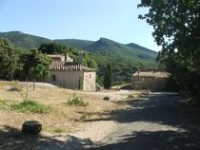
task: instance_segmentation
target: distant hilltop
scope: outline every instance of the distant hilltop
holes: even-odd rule
[[[156,62],[157,52],[134,43],[124,44],[105,38],[101,38],[97,41],[93,41],[74,39],[59,39],[51,40],[47,38],[42,37],[28,34],[18,31],[13,31],[9,32],[0,32],[0,37],[6,38],[14,45],[23,51],[28,51],[33,48],[39,48],[43,42],[47,44],[54,42],[66,46],[68,49],[72,47],[74,48],[74,52],[80,50],[86,52],[85,58],[88,59],[86,65],[96,64],[98,67],[98,75],[97,82],[103,86],[103,77],[105,73],[105,70],[108,64],[110,64],[112,68],[113,77],[115,84],[119,84],[119,82],[126,83],[130,83],[130,78],[133,73],[138,69],[143,70],[158,70],[158,65]]]

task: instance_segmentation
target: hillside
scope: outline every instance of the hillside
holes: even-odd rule
[[[88,51],[92,53],[98,53],[113,54],[118,55],[122,57],[130,58],[147,59],[155,59],[157,54],[156,52],[149,49],[133,43],[125,45],[105,38],[101,38],[97,41],[93,42],[93,41],[82,40],[72,39],[60,39],[52,40],[38,36],[23,33],[19,31],[13,31],[9,32],[0,32],[0,37],[3,37],[8,39],[16,46],[28,49],[34,48],[38,48],[42,43],[57,42],[68,47],[73,47],[78,49],[82,49],[86,51]]]
[[[48,43],[52,41],[46,38],[41,37],[27,34],[25,34],[19,31],[12,31],[10,32],[0,32],[0,37],[7,38],[12,43],[17,46],[20,47],[28,49],[34,48],[38,48],[41,44],[42,43]]]
[[[103,38],[98,39],[100,40],[95,41],[91,41],[72,39],[62,39],[52,40],[45,38],[37,36],[27,34],[17,31],[10,32],[0,32],[0,36],[8,39],[15,45],[19,47],[23,48],[27,51],[33,48],[38,48],[43,43],[57,42],[69,48],[71,47],[88,52],[88,57],[96,61],[98,68],[98,74],[97,83],[103,83],[103,79],[105,71],[106,66],[111,63],[113,75],[115,82],[114,84],[121,82],[130,82],[130,77],[132,73],[139,69],[150,70],[156,70],[158,66],[155,60],[157,53],[147,48],[141,46],[134,43],[127,44],[123,44],[109,39]]]
[[[57,40],[52,40],[59,43],[65,46],[70,47],[74,47],[79,49],[83,49],[88,46],[92,44],[94,42],[92,41],[83,40],[71,39],[55,39]]]
[[[114,54],[118,56],[125,57],[129,59],[133,58],[144,59],[150,59],[155,60],[155,58],[157,54],[156,52],[138,45],[136,44],[131,44],[125,45],[105,38],[100,38],[99,40],[84,48],[87,51],[94,53],[101,53]]]

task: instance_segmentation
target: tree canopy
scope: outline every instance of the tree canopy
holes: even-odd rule
[[[51,60],[51,58],[44,54],[36,50],[32,50],[33,59],[31,63],[32,65],[30,69],[31,74],[35,77],[33,78],[38,78],[47,76],[49,73],[49,67]]]
[[[50,42],[52,43],[45,43],[41,44],[39,48],[37,49],[43,53],[50,54],[56,54],[65,53],[67,49],[68,48],[60,44],[55,42]]]
[[[21,63],[23,67],[22,71],[19,72],[19,74],[20,78],[24,79],[29,78],[38,78],[47,76],[49,73],[49,66],[51,61],[50,57],[49,57],[45,54],[44,54],[37,50],[33,49],[30,54],[25,54],[21,55],[20,60]]]
[[[104,88],[109,89],[110,89],[110,88],[112,85],[112,73],[111,66],[112,65],[108,64],[106,70],[105,69],[104,80]]]
[[[1,38],[0,39],[0,69],[1,67],[0,72],[0,76],[6,77],[7,78],[11,76],[12,76],[12,75],[19,66],[18,67],[19,56],[19,52],[11,46],[11,45],[7,39]]]
[[[147,23],[153,26],[154,30],[152,34],[155,39],[156,43],[163,47],[159,56],[160,62],[166,64],[166,69],[170,72],[181,89],[185,89],[191,92],[194,96],[200,97],[200,62],[200,4],[199,0],[142,0],[138,7],[145,7],[149,8],[148,13],[139,16],[140,19],[146,19]]]

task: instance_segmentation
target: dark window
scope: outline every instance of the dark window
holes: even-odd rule
[[[52,81],[56,81],[56,75],[52,75]]]

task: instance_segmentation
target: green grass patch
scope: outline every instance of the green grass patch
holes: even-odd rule
[[[9,108],[9,105],[6,100],[4,100],[0,99],[0,107],[1,109],[5,109]]]
[[[6,105],[6,101],[5,100],[1,100],[0,98],[0,106],[2,106]]]
[[[14,110],[17,110],[24,113],[26,112],[37,113],[43,114],[44,113],[48,113],[50,111],[50,107],[48,107],[42,104],[40,104],[37,102],[29,100],[26,100],[20,103],[11,104],[11,108]]]
[[[60,128],[58,128],[53,131],[56,133],[63,133],[64,131],[64,129]]]
[[[85,114],[82,114],[79,119],[79,121],[83,121],[83,122],[89,117]]]
[[[89,103],[84,101],[82,98],[76,97],[74,94],[73,97],[69,99],[68,100],[65,104],[69,105],[70,106],[79,106],[86,107]]]
[[[136,98],[136,96],[132,95],[128,95],[128,98]]]

